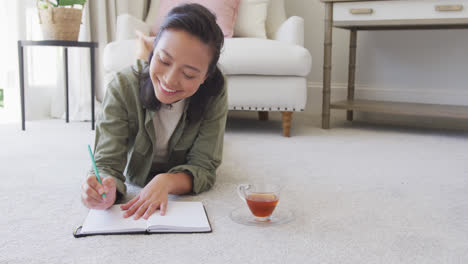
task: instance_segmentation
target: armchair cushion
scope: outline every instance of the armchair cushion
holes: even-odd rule
[[[225,44],[219,63],[224,73],[228,75],[265,75],[288,76],[306,76],[310,71],[312,60],[309,51],[302,47],[297,45],[293,45],[273,40],[254,38],[231,38],[225,40]]]
[[[277,31],[279,27],[287,18],[285,11],[284,4],[284,0],[270,0],[270,2],[268,8],[268,13],[266,23],[266,25],[267,37],[272,40],[274,35]]]
[[[242,0],[240,4],[239,10],[234,29],[234,37],[246,37],[267,38],[266,33],[266,22],[269,0]]]
[[[186,3],[197,3],[203,5],[216,15],[218,24],[222,30],[225,37],[233,37],[234,26],[237,16],[240,0],[161,0],[159,4],[158,13],[155,23],[152,29],[152,34],[156,35],[160,25],[162,21],[171,9],[181,4]]]
[[[116,41],[129,39],[133,39],[136,37],[135,32],[137,29],[145,34],[149,35],[151,28],[150,26],[141,20],[132,16],[133,15],[126,14],[122,14],[117,17],[116,28]]]
[[[119,71],[126,67],[130,66],[136,61],[137,43],[137,39],[129,39],[125,40],[122,40],[109,43],[105,46],[103,54],[103,63],[104,71],[107,73]]]
[[[282,23],[275,34],[273,39],[294,45],[298,45],[303,46],[304,44],[304,19],[300,17],[296,16],[292,16]]]

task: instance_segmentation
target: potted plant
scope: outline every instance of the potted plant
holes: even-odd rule
[[[82,14],[82,9],[87,0],[37,0],[37,4],[39,19],[44,40],[63,40],[76,41],[78,38],[81,22]]]

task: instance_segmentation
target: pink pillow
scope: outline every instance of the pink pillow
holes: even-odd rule
[[[161,0],[159,5],[158,12],[155,23],[151,31],[152,35],[156,35],[162,22],[164,18],[169,12],[173,8],[181,4],[186,3],[197,3],[204,6],[216,15],[218,24],[222,30],[225,37],[232,37],[233,35],[234,27],[240,2],[242,0]]]

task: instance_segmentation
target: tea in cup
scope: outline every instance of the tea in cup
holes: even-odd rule
[[[246,202],[250,210],[255,217],[255,220],[261,222],[269,222],[272,214],[275,209],[277,204],[279,200],[280,186],[273,184],[242,184],[237,187],[237,191],[240,198]]]

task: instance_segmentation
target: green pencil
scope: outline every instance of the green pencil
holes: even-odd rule
[[[88,148],[89,152],[92,162],[96,177],[99,183],[102,185],[102,183],[101,179],[99,175],[98,169],[97,169],[95,161],[90,145],[88,145]],[[103,198],[107,196],[106,195],[104,192],[102,195]]]

